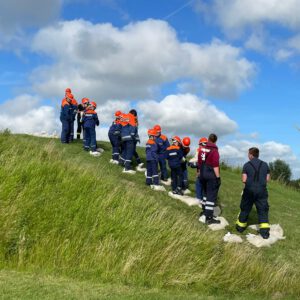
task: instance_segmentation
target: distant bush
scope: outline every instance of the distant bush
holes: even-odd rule
[[[273,162],[270,162],[269,165],[271,174],[271,178],[274,180],[277,180],[284,183],[289,183],[290,181],[291,175],[292,175],[290,167],[285,161],[278,159]]]
[[[8,128],[5,129],[0,131],[0,134],[6,136],[11,135],[11,130]]]

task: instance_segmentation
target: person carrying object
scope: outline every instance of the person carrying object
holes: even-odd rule
[[[259,233],[264,239],[268,239],[270,230],[269,217],[268,215],[269,211],[267,183],[270,179],[270,171],[269,167],[267,163],[259,159],[259,148],[253,147],[248,150],[248,155],[249,161],[244,164],[242,172],[242,181],[245,185],[243,191],[240,206],[240,212],[238,218],[236,222],[236,228],[238,232],[243,232],[247,227],[247,221],[252,207],[254,203],[257,211],[259,226]]]

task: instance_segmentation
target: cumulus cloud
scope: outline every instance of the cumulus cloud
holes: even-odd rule
[[[24,38],[24,29],[26,28],[43,26],[47,24],[51,21],[57,19],[59,15],[62,2],[62,0],[41,1],[39,0],[11,0],[7,1],[0,1],[0,9],[1,13],[0,24],[0,48],[9,46],[10,43],[16,43],[20,44]]]
[[[220,152],[221,160],[231,165],[236,166],[241,166],[248,161],[248,149],[251,147],[258,147],[260,150],[260,158],[265,161],[269,163],[279,159],[283,160],[289,164],[293,172],[293,178],[300,178],[300,161],[294,153],[289,145],[278,143],[274,141],[269,141],[262,143],[255,143],[251,141],[245,140],[237,140],[228,143],[220,147]]]
[[[300,28],[300,21],[299,17],[300,11],[300,0],[287,0],[285,1],[277,0],[214,0],[211,6],[205,6],[202,1],[198,1],[195,8],[203,12],[203,7],[205,7],[207,12],[211,13],[212,16],[216,17],[216,21],[220,24],[225,32],[231,34],[241,33],[245,29],[248,27],[255,27],[258,25],[266,23],[277,23],[290,29],[296,30]]]
[[[40,98],[33,96],[25,94],[19,96],[14,99],[9,100],[0,105],[0,126],[1,130],[8,128],[15,133],[33,133],[45,131],[51,135],[54,131],[58,131],[60,127],[58,116],[58,112],[51,106],[41,105]]]
[[[223,98],[234,98],[243,90],[250,87],[252,78],[256,71],[255,65],[243,57],[240,49],[217,40],[201,45],[189,43],[181,43],[178,39],[175,31],[166,21],[150,20],[130,24],[120,29],[108,24],[95,24],[82,20],[63,22],[41,29],[34,38],[32,50],[53,59],[54,64],[40,67],[33,72],[31,78],[35,91],[48,97],[55,96],[67,86],[75,86],[80,89],[79,97],[88,96],[96,98],[103,102],[109,99],[142,99],[152,96],[160,85],[188,78],[198,81],[206,95]]]
[[[131,102],[127,101],[109,100],[104,104],[98,107],[97,110],[98,115],[100,119],[100,122],[106,124],[110,124],[114,119],[114,113],[119,110],[123,112],[128,113],[130,109],[130,103]]]
[[[146,126],[150,128],[156,124],[160,124],[162,127],[164,132],[171,134],[186,135],[195,135],[196,137],[208,135],[209,133],[214,132],[220,136],[235,132],[237,129],[237,124],[232,120],[223,112],[219,110],[207,100],[199,99],[197,96],[189,94],[180,94],[178,95],[170,95],[166,97],[160,102],[149,100],[138,103],[138,109]]]

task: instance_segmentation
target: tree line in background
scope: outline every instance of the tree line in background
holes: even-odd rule
[[[292,172],[291,171],[290,167],[285,161],[278,159],[273,162],[270,162],[269,165],[271,174],[271,178],[278,181],[298,189],[300,189],[300,179],[292,180],[291,179]]]

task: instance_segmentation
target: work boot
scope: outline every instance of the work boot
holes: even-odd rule
[[[269,228],[265,228],[267,229],[260,229],[259,232],[263,239],[268,239],[270,235],[269,230]]]
[[[246,227],[240,227],[240,226],[236,224],[236,230],[240,233],[241,233],[245,231]]]
[[[206,224],[209,225],[216,224],[220,224],[221,222],[221,221],[216,219],[213,217],[206,217]]]

